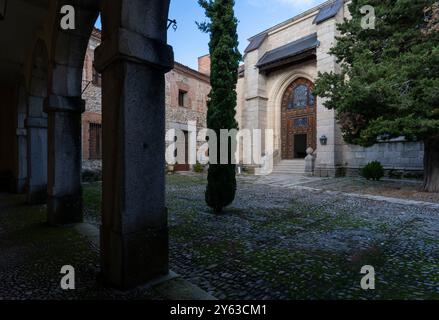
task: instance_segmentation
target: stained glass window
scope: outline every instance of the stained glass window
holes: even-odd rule
[[[311,92],[310,91],[309,98],[309,103],[311,107],[314,107],[315,105],[315,97],[313,93]]]
[[[306,108],[308,100],[308,87],[305,85],[299,85],[294,89],[290,103],[289,108],[291,109],[295,109]]]

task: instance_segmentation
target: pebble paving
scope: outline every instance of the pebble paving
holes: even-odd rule
[[[99,253],[91,248],[88,241],[81,236],[71,227],[52,228],[46,225],[46,206],[25,206],[25,197],[0,194],[0,300],[81,300],[98,299],[103,300],[112,299],[162,299],[162,297],[149,289],[137,289],[127,292],[123,292],[106,288],[101,283],[99,275]],[[63,265],[72,265],[75,269],[75,290],[62,290],[61,285],[61,280],[64,275],[60,273]]]
[[[289,188],[293,182],[284,187],[261,183],[260,178],[248,177],[239,178],[236,201],[221,215],[214,215],[204,204],[203,194],[205,187],[204,178],[185,176],[171,176],[167,188],[171,238],[171,267],[178,273],[220,299],[439,299],[439,210],[416,206],[407,206],[312,190]],[[361,278],[360,269],[366,265],[374,266],[376,274],[376,290],[364,291],[360,285]]]
[[[262,183],[260,177],[239,177],[236,201],[221,215],[214,215],[204,203],[205,177],[174,175],[168,177],[167,190],[167,204],[169,211],[170,243],[170,265],[172,270],[219,299],[266,299],[439,299],[439,210],[423,206],[407,205],[350,196],[342,193],[331,193],[310,189],[294,188],[297,180],[283,180],[280,184],[271,176],[271,183]],[[23,199],[0,195],[0,299],[161,299],[154,292],[142,290],[126,293],[106,289],[99,283],[99,256],[97,251],[90,248],[89,243],[70,228],[48,228],[45,224],[45,207],[29,207],[21,204]],[[100,220],[100,194],[101,184],[85,184],[86,221],[98,225]],[[77,266],[78,290],[67,292],[60,289],[60,265],[73,264]],[[364,291],[360,285],[361,277],[360,270],[365,265],[374,266],[376,274],[376,290]]]

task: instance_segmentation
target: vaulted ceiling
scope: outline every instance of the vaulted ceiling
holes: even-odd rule
[[[38,29],[42,27],[44,19],[48,13],[49,5],[49,0],[8,0],[6,14],[4,20],[0,20],[0,83],[4,84],[15,83],[20,80],[20,77],[23,71],[24,64],[28,56],[32,49],[34,38]]]

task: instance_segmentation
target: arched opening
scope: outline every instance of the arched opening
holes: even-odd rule
[[[35,204],[45,203],[47,199],[47,115],[44,111],[44,102],[47,96],[48,88],[48,72],[49,60],[48,51],[43,40],[39,39],[36,44],[33,52],[31,78],[29,84],[29,91],[26,120],[27,136],[28,172],[27,182],[28,196],[28,203]]]
[[[309,80],[304,78],[298,78],[290,84],[284,93],[281,106],[282,160],[302,159],[306,157],[306,151],[308,147],[316,148],[316,98],[312,92],[314,87],[313,83]]]

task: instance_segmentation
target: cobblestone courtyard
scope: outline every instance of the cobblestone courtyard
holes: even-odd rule
[[[167,196],[169,210],[171,269],[219,299],[439,299],[439,209],[433,206],[401,204],[360,198],[340,192],[317,191],[315,187],[331,185],[329,180],[300,179],[290,184],[272,178],[239,177],[237,199],[222,216],[214,216],[204,204],[205,177],[174,175],[168,177]],[[127,293],[104,289],[96,280],[99,270],[99,258],[97,250],[90,247],[85,239],[70,228],[50,228],[45,225],[45,207],[29,207],[20,205],[20,196],[2,196],[0,211],[0,299],[51,298],[75,299],[102,298],[161,299],[160,294],[150,290],[139,290]],[[99,182],[85,185],[86,221],[99,226],[101,186]],[[70,293],[59,289],[59,265],[72,264],[77,266],[78,290]],[[374,265],[377,275],[376,290],[367,292],[360,289],[360,268],[365,265]],[[344,179],[332,183],[346,184]]]
[[[193,283],[220,299],[337,299],[342,298],[401,299],[439,299],[439,210],[417,206],[407,206],[315,191],[295,189],[255,183],[259,179],[252,177],[239,178],[237,199],[222,216],[214,216],[204,204],[205,178],[198,176],[185,176],[175,175],[168,178],[167,194],[170,220],[171,255],[171,268]],[[365,292],[360,287],[360,268],[365,265],[373,265],[377,273],[377,289],[373,292]],[[87,191],[99,195],[99,188],[88,187]]]

